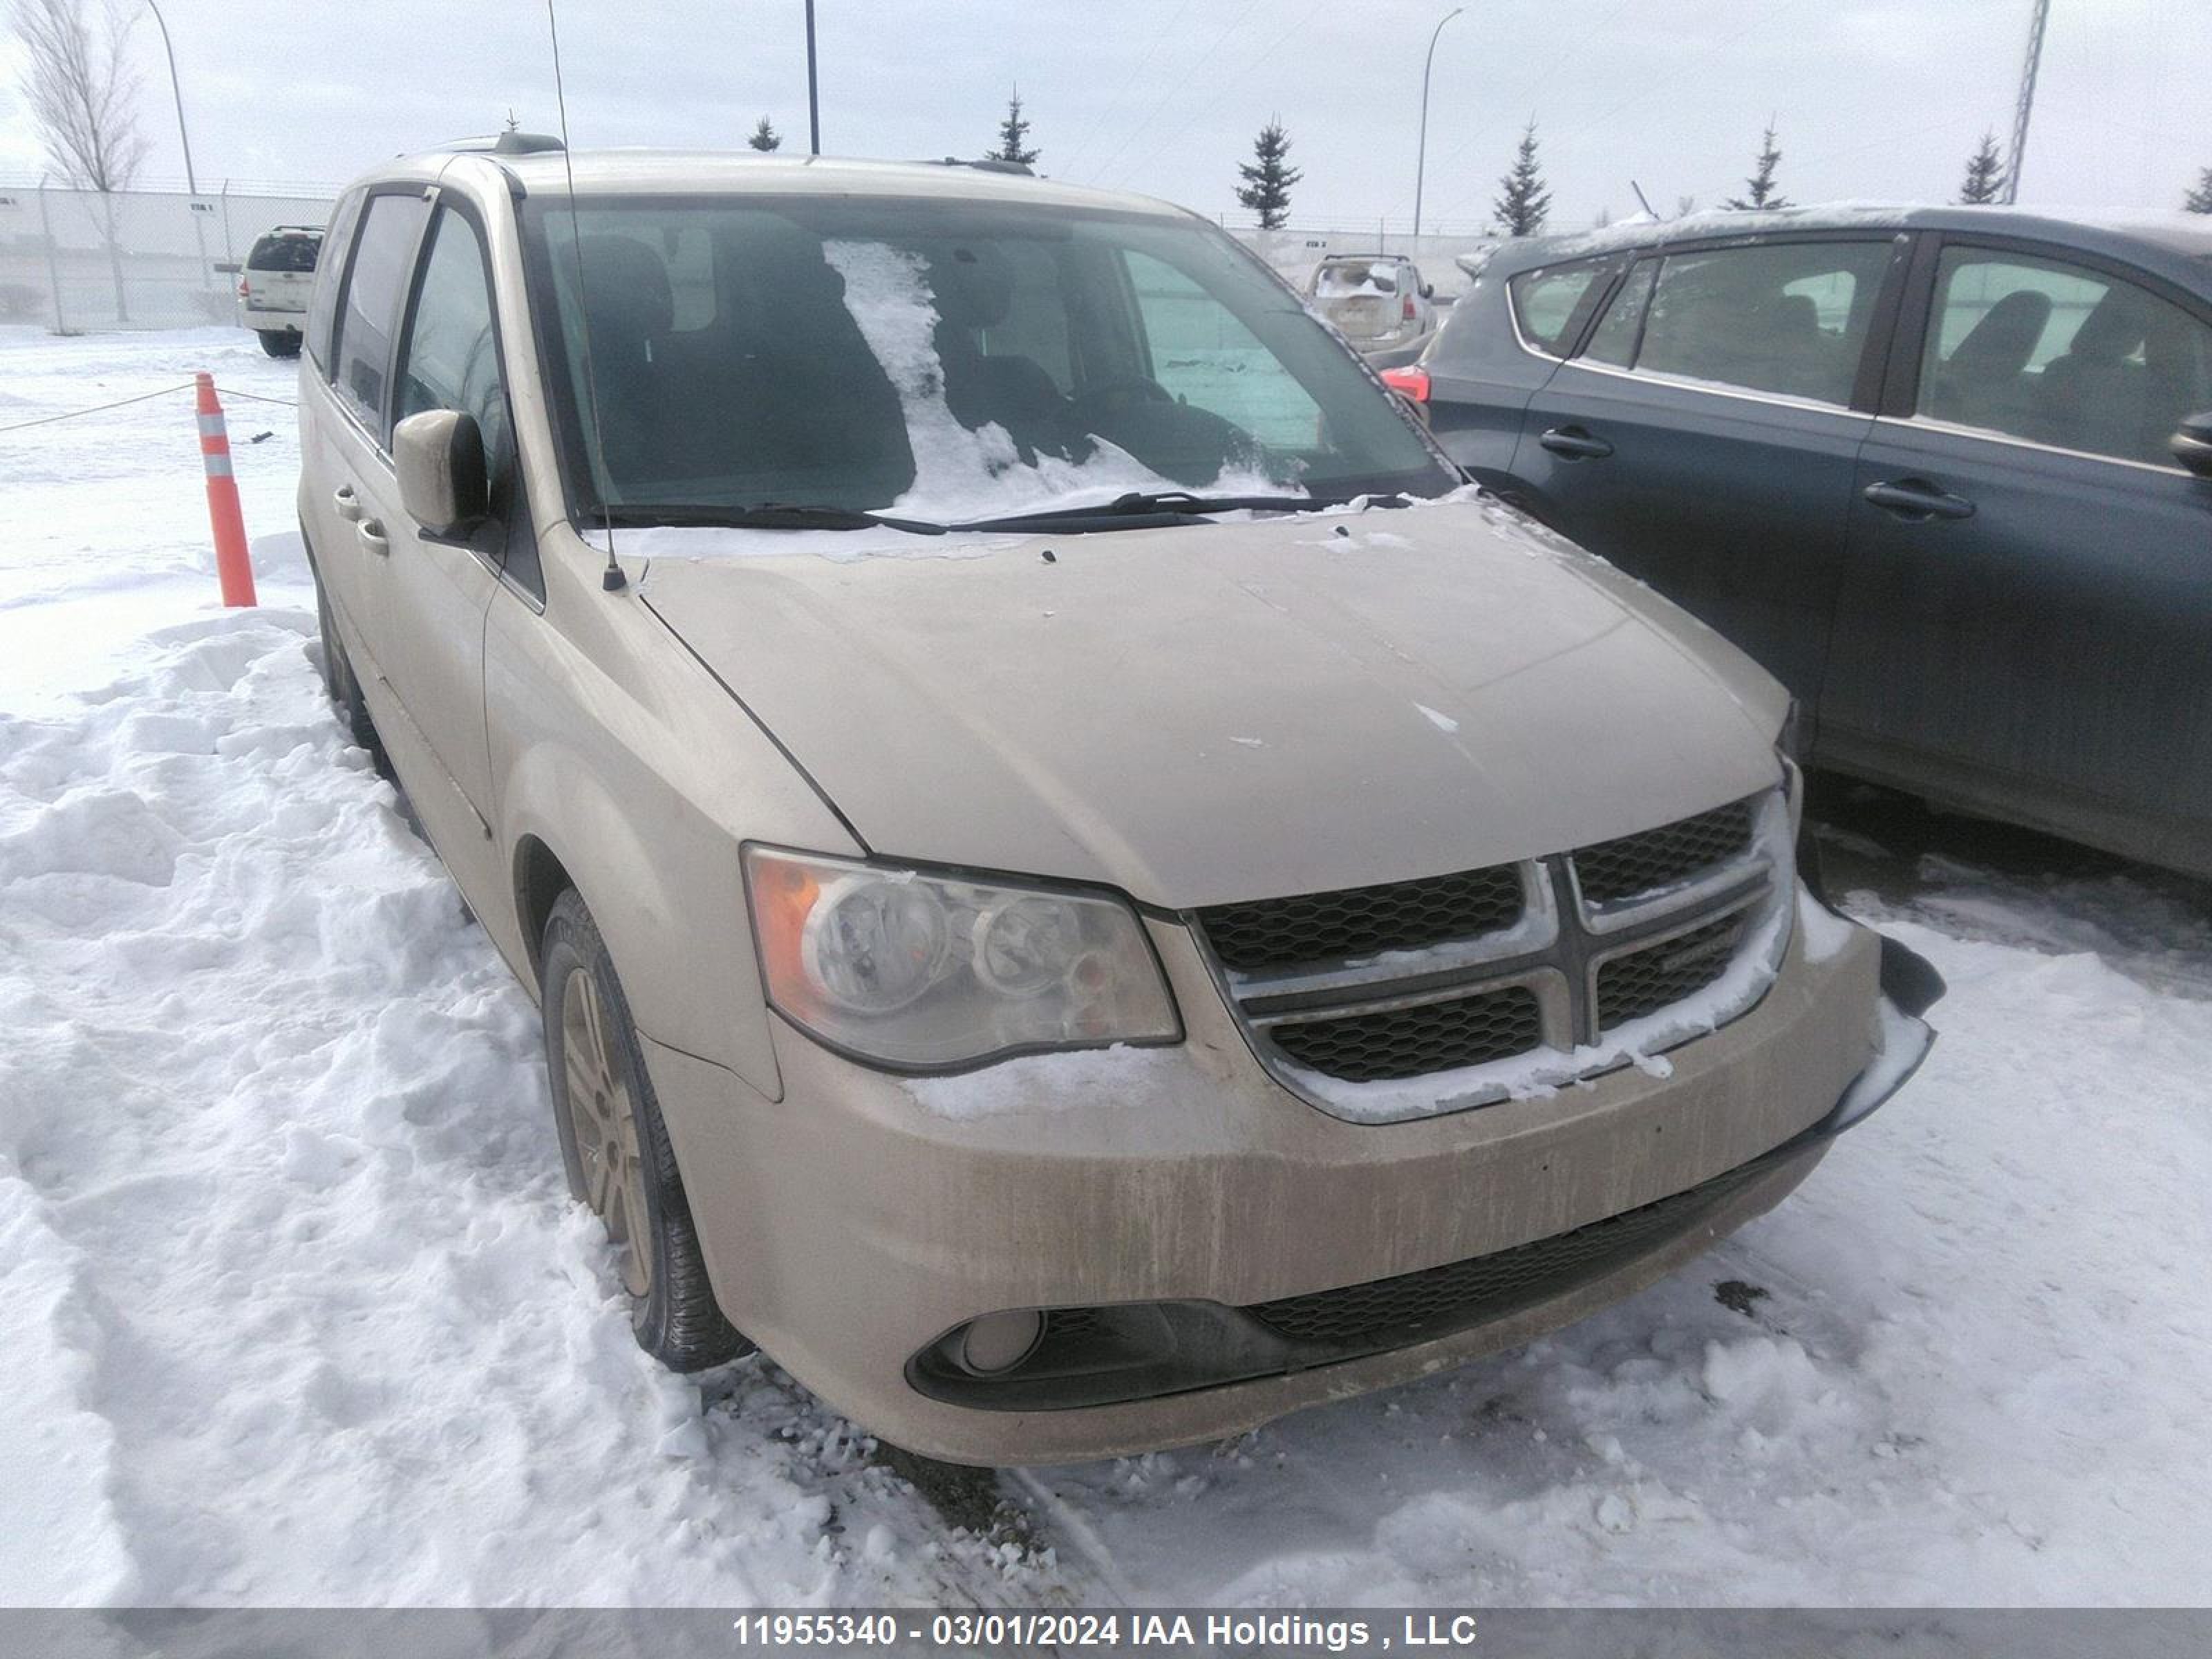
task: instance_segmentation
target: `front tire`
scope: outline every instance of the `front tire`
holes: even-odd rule
[[[541,961],[541,1006],[555,1117],[572,1195],[598,1215],[616,1252],[620,1279],[631,1300],[633,1329],[641,1347],[675,1371],[695,1371],[749,1352],[752,1345],[726,1320],[714,1296],[684,1190],[620,985],[598,927],[573,889],[556,899],[546,925]]]
[[[301,336],[289,330],[264,331],[255,331],[264,354],[270,357],[282,359],[296,357],[300,353]]]

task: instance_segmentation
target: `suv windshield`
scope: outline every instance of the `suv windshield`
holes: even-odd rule
[[[1455,483],[1364,371],[1280,283],[1221,233],[1199,222],[1070,209],[909,199],[726,197],[528,201],[524,212],[549,377],[578,512],[649,520],[659,508],[688,520],[773,504],[878,511],[947,522],[1029,513],[1158,490],[1339,499],[1362,493],[1440,494]],[[585,441],[595,386],[601,453]]]

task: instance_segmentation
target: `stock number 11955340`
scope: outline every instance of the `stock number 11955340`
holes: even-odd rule
[[[896,1617],[890,1613],[750,1613],[733,1620],[732,1630],[738,1646],[762,1648],[873,1646],[890,1647],[897,1644],[902,1634]]]

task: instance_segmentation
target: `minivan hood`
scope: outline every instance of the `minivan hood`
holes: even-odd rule
[[[1486,502],[1054,538],[670,530],[624,536],[623,552],[647,556],[641,596],[802,766],[874,854],[1103,884],[1171,908],[1403,879],[1563,850],[1663,823],[1773,785],[1783,694],[1737,653],[1624,577]]]

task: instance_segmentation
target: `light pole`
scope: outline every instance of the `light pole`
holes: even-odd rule
[[[821,152],[817,72],[814,0],[805,0],[805,11],[810,127],[810,155],[818,156]]]
[[[1432,33],[1425,63],[1421,102],[1415,203],[1413,233],[1417,239],[1420,233],[1423,195],[1425,184],[1426,122],[1429,98],[1430,76],[1437,40],[1443,27],[1465,10],[1463,7],[1455,9],[1439,21]]]
[[[155,16],[161,35],[172,85],[187,179],[188,194],[196,198],[198,191],[179,79],[168,31],[155,0],[147,0],[147,3]]]

